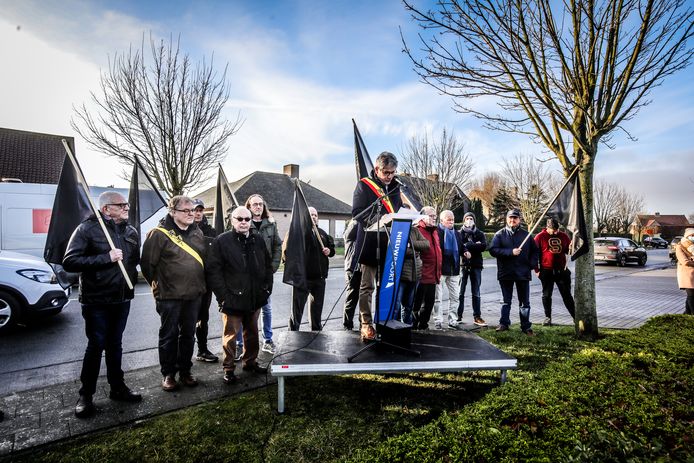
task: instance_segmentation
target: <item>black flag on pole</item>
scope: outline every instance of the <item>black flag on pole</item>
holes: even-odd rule
[[[297,180],[296,179],[291,220],[286,240],[285,253],[285,264],[283,278],[284,283],[306,290],[308,289],[307,284],[307,273],[306,264],[307,248],[315,237],[313,230],[313,224],[305,198]]]
[[[355,121],[352,118],[354,132],[355,162],[357,177],[359,179],[370,176],[374,168],[373,164],[364,143]]]
[[[67,288],[72,282],[62,267],[63,259],[69,239],[78,225],[93,213],[84,187],[80,185],[75,169],[80,166],[74,166],[66,154],[54,200],[48,232],[44,249],[44,259],[54,270],[59,282],[63,288]],[[74,152],[74,145],[70,143],[71,147]]]
[[[578,170],[576,169],[559,194],[552,205],[548,208],[547,215],[554,218],[566,228],[572,235],[570,249],[571,261],[575,260],[582,255],[588,252],[589,247],[588,236],[588,232],[585,221]]]
[[[220,163],[219,168],[216,190],[213,223],[214,228],[218,236],[227,229],[227,220],[229,215],[234,208],[240,205],[232,192],[225,174]]]
[[[141,234],[141,224],[154,215],[160,209],[166,206],[166,202],[157,189],[136,157],[131,178],[128,201],[130,206],[128,217],[129,224],[136,228],[139,236]]]

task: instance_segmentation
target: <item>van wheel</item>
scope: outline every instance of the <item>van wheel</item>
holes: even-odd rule
[[[620,254],[617,258],[617,265],[621,267],[624,267],[626,264],[627,260],[625,255],[624,254]]]
[[[8,330],[13,326],[16,325],[21,315],[21,308],[19,302],[12,296],[6,292],[0,291],[0,331],[4,332]]]

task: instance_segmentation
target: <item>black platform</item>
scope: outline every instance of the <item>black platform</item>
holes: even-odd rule
[[[284,378],[290,376],[378,373],[437,372],[476,370],[501,370],[501,382],[505,381],[507,370],[516,368],[517,360],[476,335],[462,331],[443,332],[439,331],[412,332],[412,348],[422,353],[418,358],[377,346],[365,351],[349,363],[347,358],[362,348],[364,344],[356,331],[325,331],[321,333],[296,331],[278,333],[277,342],[279,350],[272,363],[270,371],[278,380],[278,410],[281,414],[284,410]]]

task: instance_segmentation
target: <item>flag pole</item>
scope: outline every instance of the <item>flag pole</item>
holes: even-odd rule
[[[66,140],[62,139],[63,145],[72,163],[81,185],[84,190],[90,205],[105,235],[111,250],[115,250],[115,246],[102,218],[100,213],[93,202],[86,181],[68,144]],[[117,261],[117,262],[127,284],[129,289],[133,289],[132,283],[123,264],[122,260]]]
[[[319,233],[318,232],[316,224],[314,223],[312,218],[311,222],[313,230],[314,233],[317,238],[319,243],[321,246],[321,250],[325,247],[323,243]],[[300,183],[298,179],[294,179],[297,187],[305,201],[305,196],[301,187]]]
[[[529,229],[528,234],[518,248],[522,248],[529,238],[534,230],[535,230],[549,210],[554,204],[557,199],[571,179],[578,170],[579,166],[577,164],[562,186],[558,191],[552,200],[547,207],[539,217],[537,221],[531,229]]]

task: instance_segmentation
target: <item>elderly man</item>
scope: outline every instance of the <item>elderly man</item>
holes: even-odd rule
[[[522,331],[529,336],[534,336],[529,317],[530,310],[529,291],[532,270],[537,266],[538,255],[535,241],[528,237],[529,233],[520,227],[521,215],[519,209],[513,209],[508,211],[506,218],[506,227],[496,232],[492,240],[489,250],[491,255],[497,259],[497,275],[503,298],[500,321],[496,331],[505,331],[509,329],[513,288],[515,284],[520,307],[519,314]]]
[[[372,300],[377,274],[378,265],[383,266],[383,262],[379,262],[375,253],[361,252],[365,235],[364,229],[378,221],[382,215],[398,211],[402,205],[402,200],[400,194],[400,184],[395,178],[398,162],[396,157],[391,152],[382,152],[376,159],[374,169],[370,177],[360,179],[354,190],[352,216],[359,224],[355,246],[356,253],[360,253],[358,260],[361,265],[361,278],[359,294],[359,305],[361,324],[361,336],[364,341],[375,339],[376,333],[372,323],[373,319],[371,309]],[[385,260],[385,254],[382,254],[380,260]],[[380,198],[378,205],[373,204]]]
[[[455,222],[454,213],[450,210],[443,210],[439,216],[440,222],[438,226],[438,233],[442,256],[441,280],[436,287],[434,313],[435,328],[439,330],[443,329],[443,324],[446,323],[450,329],[458,329],[457,316],[459,297],[460,253],[459,251],[460,233],[454,228]],[[442,303],[444,285],[448,293],[448,305]]]
[[[256,364],[259,351],[258,320],[262,305],[266,304],[271,293],[273,281],[273,269],[272,260],[264,241],[257,231],[250,225],[252,218],[251,213],[246,207],[237,207],[232,213],[232,230],[219,235],[212,243],[207,271],[208,280],[219,304],[223,321],[223,383],[232,384],[238,379],[235,374],[236,350],[236,339],[238,331],[242,328],[245,347],[243,353],[243,370],[259,373],[266,373],[267,369]]]
[[[156,308],[161,320],[158,343],[161,372],[163,376],[162,389],[169,392],[178,388],[175,377],[179,372],[179,379],[186,386],[194,388],[198,383],[191,373],[195,328],[202,296],[206,293],[204,262],[208,246],[200,229],[194,226],[194,210],[195,206],[189,196],[173,196],[169,201],[169,213],[160,221],[159,225],[149,232],[143,247],[141,266],[142,274],[150,285],[156,302]]]
[[[318,226],[318,212],[313,206],[308,209],[323,246],[321,248],[319,240],[315,237],[307,244],[306,257],[307,290],[293,286],[292,293],[292,310],[289,321],[289,331],[299,331],[304,309],[307,299],[310,293],[310,302],[309,319],[312,331],[320,331],[322,327],[321,321],[325,290],[325,281],[328,275],[329,258],[335,255],[334,239]]]
[[[122,337],[129,314],[131,300],[134,296],[134,291],[128,287],[118,262],[122,262],[133,285],[137,278],[137,265],[139,261],[139,237],[135,228],[127,224],[129,207],[125,198],[116,191],[106,191],[99,196],[99,211],[115,247],[111,249],[96,216],[91,216],[79,225],[70,238],[63,261],[64,268],[71,272],[80,272],[80,294],[81,312],[85,322],[85,330],[88,341],[83,360],[80,378],[82,385],[74,414],[80,418],[92,416],[96,410],[93,401],[100,369],[102,354],[105,350],[107,374],[110,390],[109,397],[113,400],[136,402],[141,400],[141,395],[131,391],[124,383],[124,373],[121,366],[122,354]]]

